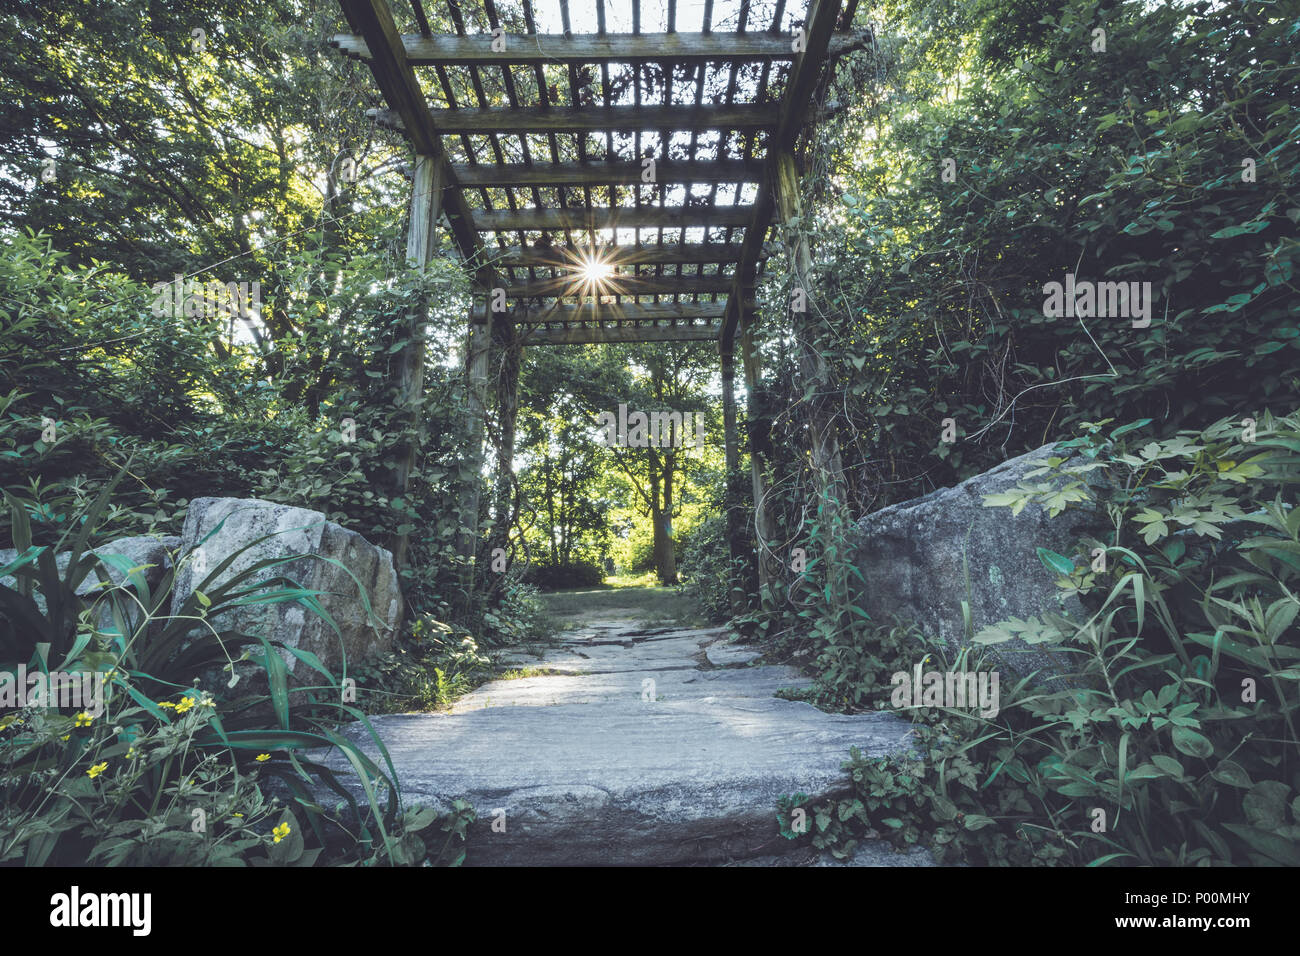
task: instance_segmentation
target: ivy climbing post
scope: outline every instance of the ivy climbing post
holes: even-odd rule
[[[813,280],[812,254],[802,216],[798,174],[792,153],[782,150],[773,156],[773,184],[778,220],[785,227],[785,244],[792,283],[790,312],[791,326],[797,345],[800,375],[807,405],[810,463],[817,499],[817,525],[833,605],[846,613],[851,601],[848,585],[845,523],[846,488],[835,420],[837,398],[825,361],[818,347],[816,330],[817,302]]]
[[[427,297],[422,291],[407,318],[406,341],[397,356],[397,401],[406,414],[411,437],[398,451],[394,480],[395,495],[407,496],[424,437],[423,397],[428,309]],[[440,212],[443,181],[443,166],[433,155],[419,154],[415,161],[407,240],[407,260],[423,275],[437,248],[436,223]],[[409,531],[395,531],[389,539],[396,568],[404,567],[409,546]]]

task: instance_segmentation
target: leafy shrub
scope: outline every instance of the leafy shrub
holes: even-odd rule
[[[1003,864],[1300,865],[1300,740],[1294,722],[1300,703],[1300,600],[1300,513],[1291,500],[1300,477],[1300,415],[1264,416],[1247,423],[1236,417],[1163,440],[1140,441],[1130,425],[1105,433],[1106,422],[1095,423],[1012,492],[990,497],[989,506],[1018,508],[1031,501],[1056,500],[1055,511],[1072,506],[1062,488],[1080,489],[1113,523],[1107,541],[1083,540],[1057,585],[1078,595],[1091,613],[1081,622],[1053,614],[983,628],[963,654],[1019,636],[1076,662],[1073,688],[1049,694],[1022,681],[1003,696],[1002,711],[994,720],[936,708],[917,714],[919,759],[865,760],[855,753],[848,765],[855,786],[852,798],[810,811],[813,843],[844,853],[862,834],[887,834],[902,844],[931,843],[940,857]],[[827,666],[826,683],[840,693],[855,672],[865,681],[849,703],[886,708],[883,672],[909,669],[913,659],[901,655],[883,668],[875,662],[901,645],[895,640],[868,649],[841,671]],[[822,666],[842,660],[841,652],[827,652]]]
[[[490,659],[481,653],[473,637],[429,616],[421,616],[405,629],[394,650],[378,660],[365,663],[354,669],[358,682],[358,700],[371,713],[400,712],[410,710],[435,710],[444,709],[491,674]]]
[[[595,561],[581,559],[564,563],[554,563],[544,561],[528,566],[523,573],[523,580],[543,590],[557,590],[569,588],[599,587],[604,582],[604,572]]]
[[[726,515],[714,513],[705,518],[693,528],[683,544],[682,568],[686,581],[679,587],[691,594],[710,619],[721,622],[732,615],[731,590],[735,573],[726,536]]]

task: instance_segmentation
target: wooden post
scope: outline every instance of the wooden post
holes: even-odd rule
[[[469,322],[466,362],[467,384],[467,413],[470,432],[466,472],[463,481],[458,510],[459,523],[457,547],[458,553],[465,562],[462,578],[464,589],[464,607],[468,609],[473,588],[479,525],[479,508],[484,460],[483,446],[484,424],[487,403],[488,367],[493,322],[501,318],[492,312],[489,304],[484,324]],[[489,290],[489,303],[493,293]]]
[[[423,440],[424,417],[421,400],[423,396],[426,344],[427,301],[422,297],[408,317],[408,341],[397,356],[397,401],[406,411],[415,437],[400,450],[395,475],[395,486],[398,494],[406,495]],[[407,259],[423,274],[437,247],[436,224],[441,208],[442,166],[430,155],[417,155],[415,164],[408,226]],[[399,570],[405,565],[409,542],[408,534],[394,534],[389,539],[395,565]]]
[[[774,562],[779,568],[779,560],[769,551],[769,543],[776,537],[767,510],[767,488],[765,474],[766,431],[769,426],[765,415],[761,414],[757,398],[761,374],[761,361],[754,349],[748,316],[741,326],[739,340],[747,393],[747,410],[752,492],[754,503],[755,539],[757,543],[757,567],[759,588],[764,589],[771,580]]]
[[[800,374],[809,395],[809,427],[813,475],[819,499],[820,523],[825,532],[822,546],[835,546],[830,533],[844,517],[846,493],[842,461],[834,418],[836,409],[825,361],[816,347],[808,314],[815,309],[812,287],[812,258],[806,235],[795,226],[801,216],[797,171],[791,152],[782,151],[774,156],[774,192],[780,222],[786,226],[786,246],[795,283],[795,294],[801,301],[802,308],[792,308],[792,328],[798,345]],[[847,574],[842,570],[848,555],[841,553],[833,556],[827,567],[832,596],[841,607],[846,607],[849,599]]]
[[[522,356],[522,347],[512,318],[500,317],[493,327],[494,346],[501,362],[496,375],[497,410],[500,433],[496,457],[496,486],[494,496],[492,532],[489,541],[489,556],[498,548],[509,550],[511,524],[514,518],[513,504],[514,474],[513,469],[518,403],[518,387]]]
[[[721,373],[723,394],[725,465],[725,505],[727,537],[731,566],[728,576],[728,585],[731,607],[734,614],[743,614],[746,610],[744,596],[747,590],[741,570],[745,565],[750,550],[747,546],[742,504],[739,491],[740,469],[734,384],[735,366],[733,351],[723,350],[720,354]]]

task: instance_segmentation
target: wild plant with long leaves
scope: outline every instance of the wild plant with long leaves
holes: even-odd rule
[[[366,863],[417,862],[424,857],[412,844],[434,820],[415,810],[401,811],[393,764],[362,712],[344,702],[341,684],[315,655],[222,622],[234,609],[269,603],[296,603],[338,629],[314,593],[286,576],[271,574],[286,558],[260,560],[236,573],[227,573],[239,556],[266,538],[226,555],[172,613],[168,613],[177,570],[188,558],[180,554],[155,585],[126,558],[89,547],[98,520],[108,506],[117,478],[106,486],[81,520],[52,547],[32,546],[27,504],[7,494],[18,557],[0,570],[0,665],[48,674],[93,673],[103,686],[103,713],[63,713],[51,706],[25,707],[0,717],[0,860],[35,865],[81,862],[132,863],[266,863],[310,865],[324,852]],[[346,756],[366,795],[364,808],[319,758],[334,747]],[[338,729],[350,720],[367,729],[385,766],[383,770]],[[236,697],[235,682],[200,690],[201,679],[236,667],[257,672]],[[292,682],[282,652],[293,655],[315,680]],[[323,787],[341,798],[332,812],[319,804]],[[312,846],[305,844],[296,819],[305,818]],[[289,806],[267,796],[268,786],[285,795]],[[468,807],[456,812],[461,834]],[[93,572],[100,586],[86,586]]]

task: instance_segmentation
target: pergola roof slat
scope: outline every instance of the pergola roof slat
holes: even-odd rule
[[[720,323],[711,323],[707,325],[691,326],[653,326],[644,328],[623,326],[604,328],[598,326],[560,329],[522,328],[519,332],[520,345],[550,344],[554,345],[611,344],[674,341],[717,341],[720,331]]]
[[[629,296],[726,294],[732,282],[728,276],[689,277],[617,274],[609,277],[603,284],[607,294]],[[590,293],[584,290],[583,281],[567,276],[519,283],[505,287],[507,298],[561,297],[568,298]]]
[[[504,266],[570,268],[586,259],[597,259],[612,267],[642,264],[692,264],[733,263],[739,261],[741,250],[740,243],[667,243],[663,245],[575,247],[556,246],[539,248],[531,247],[507,247],[495,260]]]
[[[748,129],[773,127],[777,118],[771,108],[753,103],[729,106],[693,105],[663,106],[553,107],[428,109],[428,120],[433,129],[442,134],[478,134],[528,132],[545,133],[566,133],[610,130],[624,132],[668,131],[682,129]],[[406,132],[410,119],[395,110],[368,110],[380,125]]]
[[[717,62],[791,61],[796,58],[790,36],[770,33],[675,32],[630,34],[503,34],[504,47],[494,51],[491,33],[465,36],[410,34],[401,38],[407,61],[416,66],[443,65],[560,64],[621,63],[635,61],[671,60],[694,63]],[[330,43],[350,58],[365,59],[371,56],[365,38],[341,33],[332,37]],[[854,46],[855,38],[847,34],[834,37],[828,47],[831,55],[839,55]]]
[[[723,318],[727,307],[726,301],[687,303],[651,303],[629,302],[610,303],[586,301],[579,304],[568,303],[534,304],[518,307],[511,312],[517,324],[611,323],[688,322]],[[478,324],[485,321],[489,312],[487,305],[479,304],[472,311],[472,320]]]
[[[571,229],[592,230],[646,228],[686,228],[744,226],[752,221],[754,207],[749,205],[708,207],[664,207],[652,206],[608,208],[524,209],[514,212],[508,210],[476,211],[474,215],[475,228],[481,231],[546,231]]]
[[[569,185],[633,185],[642,182],[643,166],[638,162],[579,162],[569,161],[556,164],[547,162],[486,165],[453,164],[452,168],[459,182],[466,187],[505,185],[524,186]],[[664,183],[759,182],[764,174],[761,162],[725,161],[665,162],[656,163],[656,179]]]
[[[766,238],[776,212],[772,178],[779,167],[788,182],[804,131],[817,120],[830,76],[828,61],[865,45],[870,34],[848,30],[857,1],[831,0],[776,0],[761,6],[740,0],[717,29],[714,0],[684,14],[691,32],[678,32],[678,3],[670,0],[655,9],[643,33],[640,0],[631,0],[631,32],[610,33],[604,0],[595,0],[595,23],[570,17],[570,0],[548,0],[548,14],[559,13],[563,33],[541,33],[534,0],[503,12],[495,0],[445,0],[452,34],[434,34],[419,0],[411,8],[418,33],[399,34],[389,0],[339,0],[351,31],[331,40],[346,56],[367,62],[383,97],[383,108],[368,111],[378,124],[402,132],[418,154],[431,157],[443,188],[442,202],[460,258],[474,268],[476,289],[504,289],[526,343],[628,342],[714,339],[729,353],[738,325],[753,309],[754,286],[762,263],[773,251]],[[486,304],[472,310],[473,322],[487,321]],[[588,281],[594,263],[607,274]],[[427,100],[417,71],[432,86]],[[787,27],[803,28],[796,44]]]

